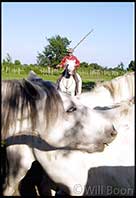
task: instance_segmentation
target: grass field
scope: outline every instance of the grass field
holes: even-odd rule
[[[44,67],[44,69],[40,67],[25,67],[27,68],[21,67],[17,67],[11,66],[13,67],[3,67],[2,70],[2,80],[11,79],[20,79],[24,78],[26,79],[30,70],[36,71],[34,72],[37,73],[38,76],[45,80],[50,80],[48,81],[56,82],[62,71],[63,70],[51,70],[50,73]],[[97,82],[101,82],[110,80],[116,77],[116,76],[123,75],[123,73],[113,72],[112,73],[107,71],[102,72],[100,71],[89,71],[88,68],[79,68],[78,72],[80,75],[82,79],[82,85],[83,90],[88,90],[92,88]]]

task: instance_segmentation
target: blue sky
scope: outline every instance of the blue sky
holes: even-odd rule
[[[24,64],[36,63],[36,57],[38,53],[43,51],[45,47],[49,44],[46,39],[58,35],[65,37],[72,41],[70,47],[74,47],[92,28],[93,31],[76,49],[74,54],[79,58],[81,62],[94,63],[100,64],[101,66],[108,67],[114,67],[121,63],[122,61],[126,68],[132,59],[133,61],[134,59],[134,2],[69,2],[2,2],[2,59],[5,58],[7,53],[9,53],[13,61],[17,59],[21,61]]]

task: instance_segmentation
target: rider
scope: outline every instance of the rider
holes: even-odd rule
[[[78,85],[79,81],[76,73],[76,69],[80,67],[80,62],[77,58],[77,57],[73,55],[74,50],[71,48],[70,47],[67,51],[67,55],[63,58],[60,64],[56,66],[59,67],[64,68],[64,70],[61,75],[57,81],[57,90],[59,87],[59,83],[61,80],[64,74],[66,64],[67,60],[74,60],[75,62],[75,68],[73,73],[73,77],[76,83],[76,95],[78,92]]]

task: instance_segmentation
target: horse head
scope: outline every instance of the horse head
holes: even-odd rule
[[[66,62],[66,66],[64,74],[65,77],[68,78],[72,75],[73,75],[75,67],[75,60],[67,60]]]
[[[51,145],[55,147],[67,147],[74,150],[83,150],[89,152],[93,152],[103,150],[105,143],[110,143],[114,138],[117,133],[111,121],[110,121],[101,114],[96,111],[98,110],[93,110],[81,104],[75,103],[72,98],[67,95],[64,97],[58,92],[56,88],[51,82],[45,81],[41,79],[40,81],[30,80],[10,81],[2,83],[3,88],[6,86],[7,94],[3,94],[2,101],[2,131],[6,131],[10,136],[14,134],[18,134],[25,131],[25,132],[30,131],[30,133],[34,133],[35,131],[45,140]],[[2,89],[4,93],[5,89]],[[8,88],[10,85],[10,89]]]

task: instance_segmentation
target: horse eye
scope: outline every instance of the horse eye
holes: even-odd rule
[[[78,109],[74,106],[72,106],[65,112],[70,113],[76,111]]]

